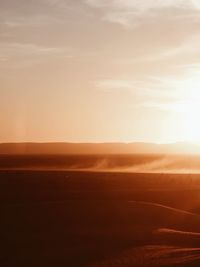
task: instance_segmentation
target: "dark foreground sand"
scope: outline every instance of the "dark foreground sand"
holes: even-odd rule
[[[177,266],[200,266],[200,175],[173,174],[146,174],[109,173],[61,171],[17,171],[0,171],[0,266],[53,267],[80,267],[108,267]]]

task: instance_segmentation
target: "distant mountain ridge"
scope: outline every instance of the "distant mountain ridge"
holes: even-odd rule
[[[47,154],[62,154],[60,155],[68,154],[77,155],[92,154],[200,154],[200,145],[196,144],[186,143],[183,142],[170,144],[160,144],[137,142],[131,143],[0,143],[0,154],[23,154],[40,154],[38,155]]]

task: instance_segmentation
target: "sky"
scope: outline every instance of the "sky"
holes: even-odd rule
[[[200,142],[200,126],[199,122],[200,108],[200,0],[194,0],[27,0],[0,0],[0,142],[135,142],[143,142],[166,143],[187,141],[192,142]]]

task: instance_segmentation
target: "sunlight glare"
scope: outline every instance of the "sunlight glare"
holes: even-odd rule
[[[180,99],[180,101],[175,104],[174,108],[176,111],[181,113],[181,115],[183,123],[183,131],[182,135],[184,139],[184,141],[195,142],[199,142],[200,140],[200,125],[199,121],[200,113],[200,78],[195,76],[195,77],[190,78],[183,81],[179,83],[179,88],[176,89],[179,91]]]

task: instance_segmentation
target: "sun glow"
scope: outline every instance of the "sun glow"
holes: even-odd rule
[[[186,79],[176,84],[179,96],[179,101],[173,104],[173,109],[180,114],[183,129],[181,134],[184,141],[195,142],[199,142],[200,140],[200,125],[199,121],[200,113],[200,78],[196,76],[188,79]]]
[[[200,140],[200,124],[198,123],[198,119],[200,115],[200,105],[197,105],[196,100],[194,103],[192,102],[184,106],[184,110],[185,109],[183,113],[184,117],[185,131],[185,139],[186,141],[199,142]]]

